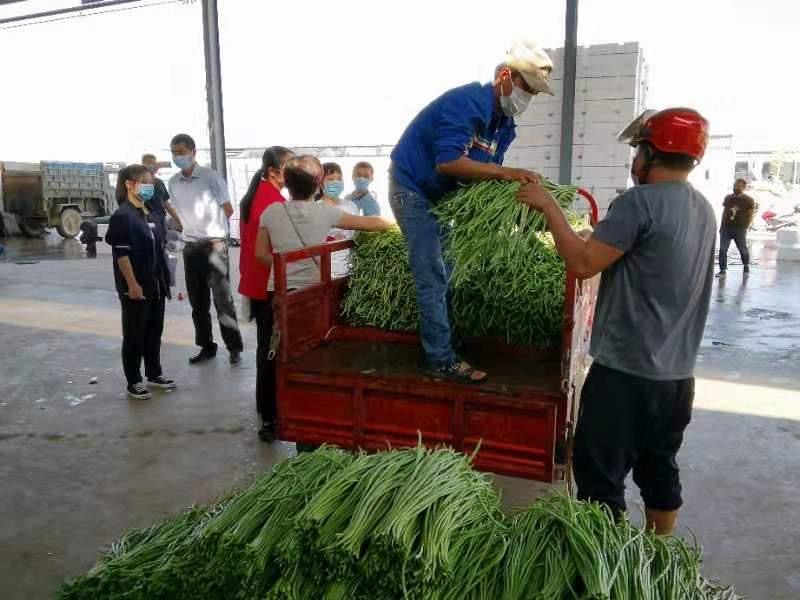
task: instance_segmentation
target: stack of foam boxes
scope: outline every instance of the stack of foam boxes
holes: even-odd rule
[[[105,176],[102,163],[80,163],[41,161],[40,166],[42,181],[43,194],[45,198],[66,198],[71,199],[105,197]]]
[[[631,148],[616,142],[616,135],[634,118],[644,110],[647,90],[647,69],[639,43],[597,45],[578,48],[571,182],[590,191],[596,197],[602,214],[619,192],[627,187],[631,158]],[[559,180],[563,76],[563,48],[548,51],[555,65],[552,81],[555,96],[538,95],[533,101],[532,105],[517,121],[517,137],[506,156],[505,165],[532,169],[555,181]]]

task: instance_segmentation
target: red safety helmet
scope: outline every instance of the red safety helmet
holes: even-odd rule
[[[646,142],[650,144],[657,150],[664,153],[678,153],[688,155],[694,158],[699,162],[703,157],[709,140],[709,122],[695,110],[687,108],[672,108],[659,111],[647,110],[628,125],[618,136],[618,140],[635,147],[642,142]]]

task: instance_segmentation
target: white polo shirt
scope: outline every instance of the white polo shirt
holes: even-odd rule
[[[201,240],[215,238],[226,238],[229,230],[228,220],[221,206],[231,201],[226,182],[217,172],[196,164],[190,177],[185,177],[181,170],[170,178],[168,185],[171,203],[177,212],[183,225],[183,235],[190,240]]]

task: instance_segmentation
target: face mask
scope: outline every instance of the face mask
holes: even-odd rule
[[[514,85],[512,80],[512,90],[509,96],[503,96],[501,87],[501,95],[499,99],[501,108],[504,114],[509,117],[514,117],[525,112],[531,101],[534,96],[521,88]]]
[[[370,183],[370,179],[359,177],[353,179],[354,183],[355,189],[360,192],[367,191]]]
[[[334,180],[326,183],[324,187],[324,194],[332,198],[339,198],[344,189],[344,185],[343,181],[339,180]]]
[[[193,165],[194,161],[192,155],[173,155],[173,162],[179,169],[184,170],[189,168]]]
[[[139,183],[138,188],[137,195],[145,202],[149,201],[153,198],[154,194],[154,184],[149,184]]]

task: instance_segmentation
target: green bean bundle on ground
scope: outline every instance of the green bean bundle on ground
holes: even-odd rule
[[[449,449],[418,448],[354,455],[328,447],[283,462],[266,475],[207,509],[195,507],[153,526],[128,533],[87,573],[64,584],[58,594],[59,600],[311,600],[737,600],[733,590],[715,585],[700,576],[701,550],[678,537],[661,537],[635,526],[626,518],[616,521],[605,508],[557,494],[537,500],[527,509],[508,516],[500,510],[500,499],[488,476],[471,469],[470,458]]]

